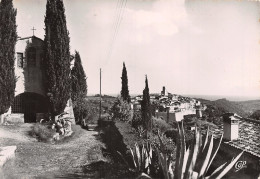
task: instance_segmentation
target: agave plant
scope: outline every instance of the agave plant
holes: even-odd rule
[[[163,150],[157,150],[158,155],[159,159],[159,164],[163,171],[164,178],[167,179],[219,179],[223,177],[234,165],[243,153],[243,151],[234,159],[232,159],[228,164],[227,162],[220,166],[210,175],[206,176],[208,170],[219,149],[222,140],[223,134],[221,137],[216,149],[213,151],[213,135],[209,136],[209,130],[208,128],[203,144],[201,141],[202,136],[200,130],[195,129],[194,138],[194,142],[191,148],[186,149],[183,124],[182,122],[181,128],[178,124],[178,136],[177,143],[176,160],[174,161],[169,159],[169,158]],[[160,145],[163,145],[162,141],[159,134]],[[164,146],[160,148],[165,148]]]
[[[134,165],[134,171],[140,174],[142,173],[146,173],[149,174],[149,168],[151,163],[152,155],[152,147],[150,143],[148,141],[145,145],[144,143],[140,148],[139,145],[136,143],[135,142],[135,146],[132,150],[130,147],[130,150]]]

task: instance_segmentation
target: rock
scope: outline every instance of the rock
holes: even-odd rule
[[[71,136],[73,132],[74,131],[71,131],[67,133],[63,136]]]
[[[97,128],[97,124],[88,124],[87,126],[88,130],[93,130],[91,131],[95,130],[96,126]]]
[[[53,137],[54,140],[57,141],[60,139],[59,134],[60,133],[55,133]]]
[[[8,146],[4,147],[0,147],[0,168],[4,165],[7,160],[13,158],[15,156],[15,152],[17,148],[17,146]]]

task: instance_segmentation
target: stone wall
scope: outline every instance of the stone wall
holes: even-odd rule
[[[155,116],[159,118],[160,117],[162,117],[166,122],[179,121],[183,120],[185,115],[194,114],[196,114],[196,110],[194,109],[195,110],[189,109],[191,110],[187,110],[173,113],[174,112],[168,112],[170,113],[164,112],[157,112],[156,111]]]
[[[24,114],[20,113],[11,113],[13,114],[9,114],[5,116],[4,121],[4,122],[13,123],[24,123]]]

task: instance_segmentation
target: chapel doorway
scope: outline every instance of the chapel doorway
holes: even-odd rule
[[[14,102],[12,106],[12,113],[23,113],[24,115],[24,122],[27,123],[32,123],[36,122],[37,113],[39,113],[46,114],[48,111],[48,107],[47,98],[44,96],[36,93],[26,92],[25,93],[19,94],[19,95],[15,97]]]

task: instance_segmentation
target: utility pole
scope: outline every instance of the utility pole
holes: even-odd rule
[[[99,119],[101,119],[101,99],[102,101],[101,94],[101,67],[100,69],[100,108]]]

